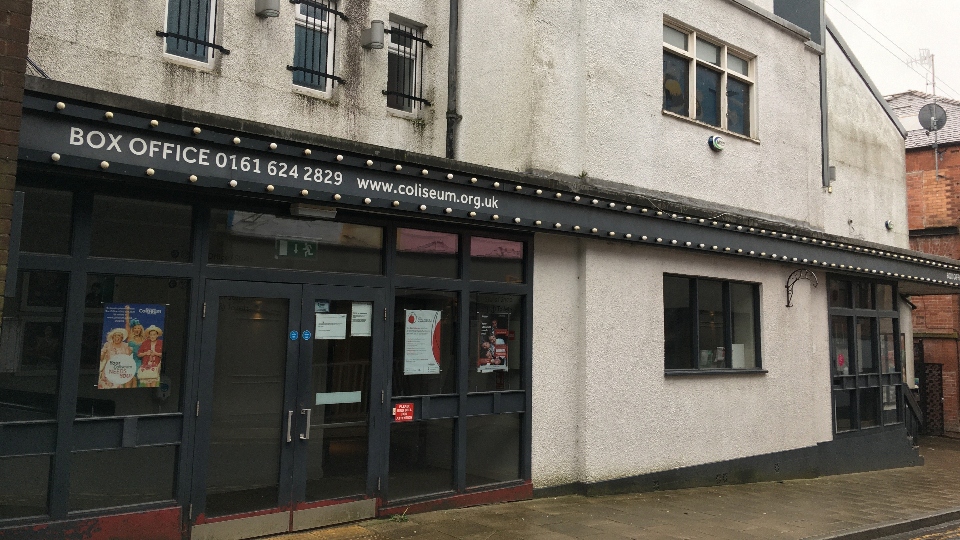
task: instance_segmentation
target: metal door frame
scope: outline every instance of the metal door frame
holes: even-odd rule
[[[384,291],[377,287],[240,281],[207,279],[204,288],[198,380],[196,419],[190,501],[191,513],[188,523],[195,530],[193,536],[204,538],[241,538],[306,529],[375,515],[379,493],[378,480],[382,473],[388,423],[382,416],[382,407],[373,399],[378,390],[385,394],[389,378],[386,363],[384,322],[376,315],[385,309]],[[213,386],[220,297],[245,297],[284,298],[289,300],[288,331],[297,331],[297,340],[287,339],[283,409],[277,413],[288,415],[290,438],[281,448],[279,490],[277,507],[211,518],[205,516],[206,485],[212,428]],[[368,448],[366,490],[362,497],[305,502],[306,440],[299,437],[305,431],[300,411],[310,405],[308,398],[312,391],[310,372],[313,340],[301,341],[303,329],[308,329],[314,314],[315,299],[368,301],[373,303],[371,375],[368,417]],[[302,520],[311,524],[297,528],[297,512],[303,512]]]

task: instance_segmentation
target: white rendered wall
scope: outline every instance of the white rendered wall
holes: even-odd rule
[[[829,155],[830,165],[836,167],[836,180],[832,183],[833,191],[824,198],[823,212],[826,231],[837,235],[905,248],[909,248],[907,216],[904,139],[836,42],[831,34],[827,33],[827,80]],[[888,219],[895,225],[891,232],[884,225]]]
[[[296,92],[287,65],[292,64],[294,49],[294,18],[299,5],[280,0],[280,17],[261,19],[254,15],[254,0],[219,0],[218,42],[231,51],[230,55],[218,55],[209,72],[165,60],[162,54],[164,40],[154,33],[164,29],[167,0],[132,2],[122,0],[40,0],[34,3],[29,54],[53,79],[140,98],[278,126],[428,154],[444,155],[449,3],[426,0],[342,0],[340,6],[352,20],[338,22],[335,65],[335,73],[348,82],[337,86],[328,100]],[[424,97],[436,105],[426,108],[420,118],[390,112],[386,105],[387,49],[368,51],[359,47],[359,32],[374,18],[387,22],[391,13],[428,25],[423,36],[434,44],[424,52]]]
[[[826,284],[814,289],[806,280],[795,285],[794,307],[786,308],[784,284],[792,268],[769,262],[730,260],[718,265],[717,256],[683,253],[673,250],[538,234],[534,271],[533,416],[532,469],[535,488],[580,481],[594,482],[810,446],[832,439]],[[763,375],[664,376],[663,273],[761,283],[761,332]]]
[[[490,22],[489,3],[462,2],[460,113],[465,117],[460,127],[458,154],[464,160],[511,170],[538,171],[611,182],[628,191],[639,188],[676,194],[822,229],[819,70],[819,56],[793,34],[724,0],[656,1],[628,4],[603,0],[586,5],[568,0],[542,0],[529,3],[503,3],[502,17]],[[727,148],[719,154],[708,149],[707,138],[721,130],[662,114],[662,27],[665,15],[686,23],[703,32],[757,55],[756,121],[758,142],[726,135]],[[470,85],[490,72],[491,50],[497,61],[495,85]],[[617,17],[598,16],[616,11]]]

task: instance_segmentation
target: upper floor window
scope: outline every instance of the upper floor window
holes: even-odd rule
[[[329,93],[334,82],[344,82],[341,78],[334,75],[334,58],[337,18],[344,15],[337,10],[337,0],[299,1],[295,25],[295,46],[293,64],[287,68],[293,72],[293,84]]]
[[[755,58],[718,41],[699,35],[697,31],[682,29],[679,25],[663,24],[663,110],[683,116],[689,117],[701,122],[747,136],[752,136],[753,131],[751,119],[755,65]]]
[[[182,58],[202,63],[209,63],[213,58],[214,52],[218,50],[224,54],[229,54],[228,50],[214,43],[216,31],[216,0],[168,0],[167,7],[166,28],[164,32],[157,31],[157,35],[165,38],[165,53]]]
[[[392,109],[410,112],[432,104],[423,97],[424,47],[432,47],[432,44],[423,37],[425,27],[412,22],[398,22],[391,17],[389,36],[387,89],[383,92],[387,97],[387,106]]]
[[[663,286],[665,347],[665,370],[706,370],[729,369],[756,370],[761,368],[760,353],[759,285],[693,277],[664,275]]]

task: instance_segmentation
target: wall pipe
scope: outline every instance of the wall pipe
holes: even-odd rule
[[[449,13],[450,11],[449,32],[447,108],[446,117],[446,147],[445,158],[455,159],[457,125],[463,117],[457,113],[458,103],[458,89],[459,25],[459,0],[450,0]]]

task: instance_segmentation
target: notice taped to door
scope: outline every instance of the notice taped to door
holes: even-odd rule
[[[432,310],[405,310],[404,375],[436,374],[440,372],[441,312]]]
[[[352,302],[351,315],[351,322],[350,335],[356,337],[371,337],[372,325],[373,304],[370,302]]]

